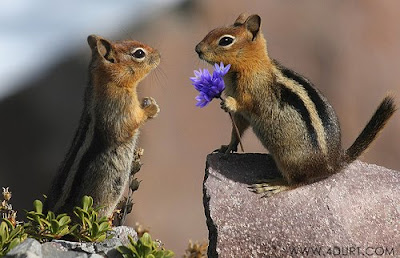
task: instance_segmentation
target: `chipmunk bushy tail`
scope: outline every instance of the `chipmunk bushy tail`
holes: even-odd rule
[[[345,154],[346,158],[346,162],[349,163],[357,159],[368,147],[376,138],[378,134],[384,127],[396,110],[396,106],[394,102],[394,98],[390,96],[386,96],[383,100],[368,123],[360,134],[351,146],[346,150]]]

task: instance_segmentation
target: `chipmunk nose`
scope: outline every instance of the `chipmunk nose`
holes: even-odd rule
[[[195,49],[196,53],[200,56],[202,54],[201,47],[200,43],[196,45]]]

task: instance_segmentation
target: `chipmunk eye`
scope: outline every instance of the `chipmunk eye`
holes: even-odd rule
[[[221,37],[219,41],[218,45],[223,46],[227,46],[232,44],[235,38],[229,35],[225,35]]]
[[[145,51],[143,49],[139,48],[135,50],[131,55],[136,58],[139,59],[143,59],[146,55]]]

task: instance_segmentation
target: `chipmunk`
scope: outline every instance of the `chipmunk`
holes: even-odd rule
[[[160,110],[154,99],[148,96],[139,102],[137,92],[137,86],[160,62],[160,55],[158,51],[145,44],[133,40],[117,41],[113,42],[95,35],[90,35],[87,40],[92,52],[91,61],[89,67],[89,82],[85,91],[84,106],[78,128],[70,148],[53,182],[45,204],[45,209],[58,213],[65,212],[71,214],[74,206],[81,206],[81,200],[84,195],[89,195],[93,197],[95,206],[104,206],[105,208],[100,211],[100,215],[110,216],[115,208],[121,197],[128,180],[134,159],[134,151],[140,128],[148,119],[156,117]]]
[[[233,113],[234,119],[241,135],[250,125],[263,145],[271,154],[282,177],[264,181],[265,183],[255,184],[250,187],[252,191],[270,196],[276,193],[320,180],[340,171],[343,167],[356,159],[368,147],[385,125],[396,109],[393,98],[389,96],[385,97],[366,126],[350,148],[344,151],[341,144],[341,133],[338,119],[332,107],[319,90],[315,88],[309,80],[297,73],[285,67],[275,60],[270,58],[267,51],[266,40],[261,31],[261,16],[241,14],[236,20],[232,26],[217,28],[208,33],[195,49],[200,58],[211,64],[223,62],[232,66],[224,79],[226,86],[225,92],[226,97],[221,103],[222,108],[226,111]],[[237,150],[238,139],[233,129],[229,145],[222,145],[218,152],[229,153]]]

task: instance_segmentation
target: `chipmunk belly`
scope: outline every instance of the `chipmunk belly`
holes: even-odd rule
[[[83,195],[91,195],[95,203],[106,207],[100,211],[100,214],[108,216],[112,213],[122,196],[124,190],[128,182],[131,169],[136,142],[137,134],[132,141],[119,146],[113,146],[97,154],[92,160],[84,172],[84,176],[79,187],[81,189],[81,193],[77,195],[74,202],[79,202]]]
[[[71,212],[74,206],[80,205],[81,200],[84,195],[92,196],[96,206],[100,205],[106,207],[98,213],[108,216],[112,213],[121,197],[129,178],[137,138],[139,133],[137,131],[131,140],[119,145],[106,145],[97,134],[95,129],[92,141],[84,154],[76,161],[79,165],[77,166],[76,171],[70,171],[70,173],[75,172],[72,182],[68,185],[64,185],[64,193],[59,200],[55,209],[59,212]]]

